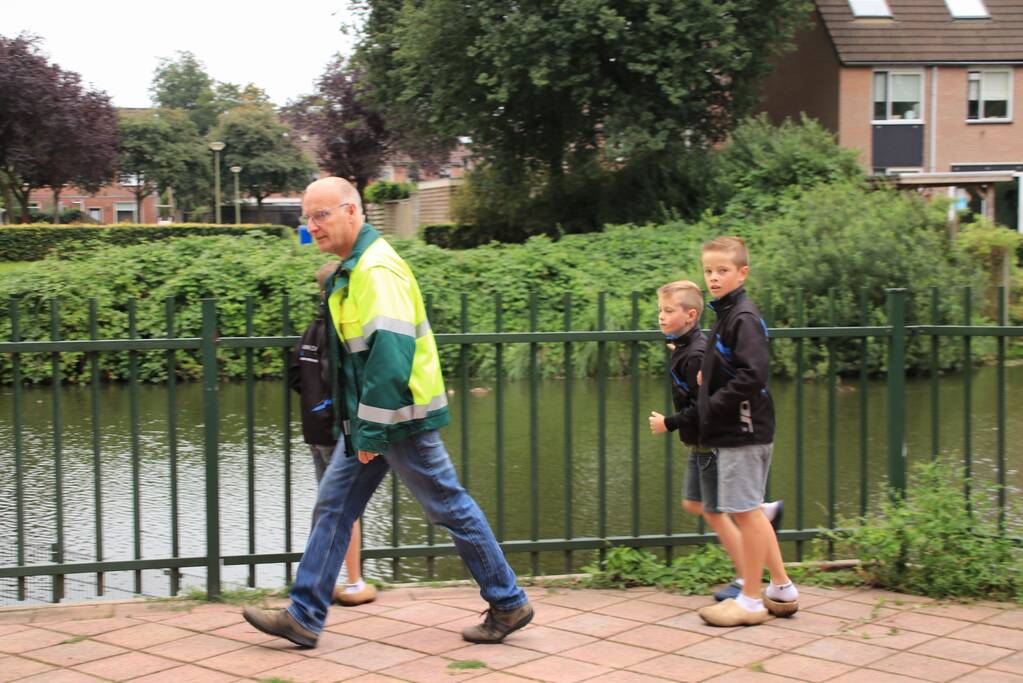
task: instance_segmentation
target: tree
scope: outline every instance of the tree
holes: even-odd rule
[[[316,153],[321,167],[329,170],[331,174],[348,179],[355,185],[360,195],[368,184],[377,174],[386,156],[393,151],[392,138],[381,115],[369,107],[364,96],[363,70],[339,57],[330,62],[317,83],[317,93],[302,98],[284,108],[281,115],[291,125],[312,135],[316,142]]]
[[[193,53],[186,51],[178,51],[175,58],[162,58],[155,71],[150,90],[153,101],[160,107],[186,110],[201,135],[204,135],[215,124],[219,113],[214,88],[214,82],[207,73],[204,66]]]
[[[286,193],[303,189],[316,175],[316,167],[306,156],[292,138],[292,129],[280,122],[272,110],[264,106],[249,105],[224,112],[217,127],[209,136],[226,144],[222,156],[222,186],[229,187],[232,180],[228,169],[234,165],[242,166],[239,182],[247,194],[256,200],[259,214],[259,221],[263,220],[262,201],[274,193]]]
[[[272,103],[265,91],[251,82],[242,87],[230,82],[216,82],[214,86],[214,106],[218,114],[243,105],[262,105],[272,107]]]
[[[141,216],[141,203],[146,196],[158,191],[165,192],[172,188],[178,202],[187,206],[196,195],[205,196],[211,183],[208,152],[193,122],[185,111],[174,109],[161,109],[142,113],[123,114],[120,121],[121,135],[117,168],[121,174],[133,177],[135,181],[132,190],[136,200],[137,212]]]
[[[769,58],[787,46],[799,20],[810,13],[807,0],[655,0],[640,3],[623,0],[492,1],[468,4],[457,0],[362,0],[356,4],[365,11],[364,33],[357,52],[377,101],[387,106],[388,122],[406,134],[470,135],[477,154],[510,176],[542,173],[547,205],[562,205],[566,176],[597,161],[610,170],[673,149],[704,146],[722,140],[756,100],[756,88],[769,67]]]
[[[116,114],[106,93],[84,89],[79,75],[52,64],[39,51],[37,38],[21,35],[12,40],[0,36],[0,184],[8,206],[12,206],[11,197],[19,204],[21,220],[28,220],[28,198],[33,189],[49,187],[54,191],[54,222],[58,220],[60,191],[65,184],[74,183],[94,192],[110,176],[116,152],[117,135]]]

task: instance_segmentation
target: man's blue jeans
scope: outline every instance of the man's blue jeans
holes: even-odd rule
[[[481,588],[481,595],[491,606],[501,610],[513,609],[527,602],[526,594],[517,586],[515,575],[504,556],[482,511],[461,485],[438,432],[434,430],[420,433],[391,445],[387,451],[364,465],[355,457],[346,457],[343,438],[339,441],[319,487],[312,528],[290,594],[292,602],[287,610],[306,629],[319,633],[323,628],[335,584],[349,541],[352,524],[361,516],[369,500],[389,469],[393,469],[423,507],[428,520],[447,529],[463,561]]]

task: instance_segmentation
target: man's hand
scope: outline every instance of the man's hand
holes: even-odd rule
[[[697,374],[697,382],[698,386],[702,386],[702,370],[699,370]]]
[[[367,451],[359,450],[357,456],[361,464],[368,464],[372,460],[378,456],[379,454]]]
[[[664,433],[668,431],[665,425],[665,420],[663,415],[655,411],[651,411],[649,418],[649,423],[652,434],[657,434]]]

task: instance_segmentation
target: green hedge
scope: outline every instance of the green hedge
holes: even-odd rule
[[[37,261],[48,257],[65,258],[78,257],[104,247],[130,245],[163,240],[170,238],[258,233],[281,237],[293,233],[287,226],[273,225],[161,224],[155,225],[121,223],[113,225],[55,225],[47,223],[0,226],[0,261]]]
[[[381,180],[373,183],[367,187],[364,193],[365,199],[368,203],[380,204],[387,201],[399,200],[404,199],[409,197],[416,187],[414,183],[405,183],[386,181]]]
[[[416,239],[391,241],[414,269],[422,291],[430,296],[432,328],[441,333],[460,330],[462,295],[467,299],[468,331],[495,330],[495,296],[502,297],[504,331],[528,331],[530,294],[537,299],[537,330],[563,330],[566,294],[572,295],[572,329],[656,329],[656,287],[682,277],[702,283],[699,244],[715,234],[739,233],[748,239],[751,252],[750,293],[777,327],[796,326],[795,291],[802,291],[805,315],[799,323],[809,326],[859,326],[859,289],[867,291],[870,325],[885,325],[885,287],[910,287],[909,324],[931,323],[929,287],[940,287],[939,322],[959,324],[963,317],[961,285],[975,285],[974,321],[983,322],[981,301],[988,279],[982,268],[960,244],[948,242],[942,204],[929,204],[916,195],[841,183],[824,186],[778,201],[778,212],[753,224],[726,217],[709,217],[693,225],[681,222],[646,226],[609,226],[601,233],[565,236],[558,241],[539,236],[521,244],[492,243],[475,249],[447,250]],[[0,301],[20,299],[22,339],[46,340],[50,336],[49,297],[60,298],[62,339],[88,338],[88,298],[98,299],[101,338],[127,338],[128,298],[136,297],[139,336],[163,337],[166,329],[165,300],[171,296],[177,311],[176,329],[179,336],[199,336],[201,298],[217,297],[221,336],[245,335],[245,296],[254,296],[254,335],[280,335],[282,329],[281,296],[289,295],[291,330],[296,335],[315,314],[317,293],[313,272],[328,257],[292,241],[253,236],[180,239],[102,250],[81,261],[45,260],[0,277]],[[529,344],[510,344],[505,348],[503,370],[511,377],[523,377],[529,370]],[[494,347],[480,344],[468,350],[469,372],[476,377],[494,376]],[[795,344],[788,338],[772,343],[775,377],[793,376]],[[51,365],[48,354],[24,354],[20,364],[27,381],[47,382]],[[540,344],[540,373],[551,378],[563,373],[563,345]],[[582,376],[595,373],[597,360],[596,343],[574,344],[573,370]],[[657,375],[663,372],[664,344],[641,343],[640,372]],[[821,339],[803,342],[808,377],[827,368],[827,351]],[[861,352],[860,340],[835,342],[840,372],[856,372]],[[607,343],[608,373],[617,376],[629,372],[630,345]],[[929,340],[912,335],[906,359],[911,370],[928,368]],[[87,365],[82,354],[63,354],[64,382],[88,381]],[[144,381],[164,380],[164,352],[139,354]],[[106,379],[127,378],[127,354],[100,354]],[[257,350],[257,375],[280,375],[280,350]],[[221,374],[229,379],[243,376],[244,353],[222,350]],[[939,358],[943,368],[956,368],[962,363],[962,344],[943,341]],[[874,338],[868,346],[870,371],[884,371],[885,343]],[[181,376],[198,377],[198,362],[194,353],[178,352]],[[459,346],[440,347],[446,372],[458,372]],[[0,355],[0,383],[10,381],[10,355]],[[992,348],[990,338],[975,338],[973,350],[979,357]],[[604,323],[597,325],[598,293],[607,291]],[[0,339],[10,339],[10,321],[0,313]],[[637,292],[637,320],[633,321],[632,292]]]
[[[424,225],[419,228],[420,237],[425,243],[448,249],[467,249],[477,247],[492,241],[492,235],[487,231],[479,229],[476,226],[456,223],[437,223]]]

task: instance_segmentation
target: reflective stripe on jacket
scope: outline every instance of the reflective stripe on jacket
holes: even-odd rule
[[[416,433],[443,427],[449,420],[446,395],[436,343],[428,321],[420,290],[411,269],[369,223],[363,225],[351,253],[327,283],[329,317],[335,334],[331,335],[340,364],[339,386],[343,408],[339,417],[346,425],[354,449],[378,453],[385,452],[390,444]]]

